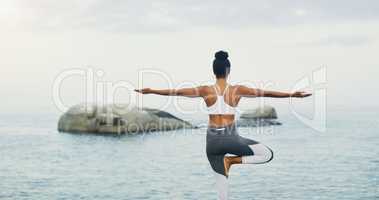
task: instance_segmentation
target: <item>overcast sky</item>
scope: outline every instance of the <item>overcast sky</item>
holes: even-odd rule
[[[229,52],[232,65],[231,81],[273,82],[270,89],[291,90],[298,80],[322,66],[327,66],[328,103],[332,106],[377,105],[379,64],[379,1],[372,0],[296,1],[292,0],[274,1],[213,1],[209,0],[195,1],[173,1],[74,0],[1,0],[0,5],[0,65],[1,69],[0,90],[3,97],[0,106],[2,112],[23,111],[54,111],[51,89],[55,78],[61,72],[67,69],[80,67],[85,69],[90,66],[97,70],[103,70],[104,75],[97,80],[101,82],[125,80],[134,85],[138,86],[138,71],[145,68],[161,70],[170,76],[174,86],[186,81],[192,81],[199,84],[213,80],[211,65],[214,52],[223,49]],[[84,78],[77,76],[66,80],[62,88],[62,97],[68,106],[84,101],[83,95],[85,87]],[[166,87],[161,77],[145,76],[143,86],[148,87]],[[151,107],[158,107],[165,99],[150,96],[145,98],[145,103]],[[117,94],[117,101],[125,101],[131,92],[121,90]]]

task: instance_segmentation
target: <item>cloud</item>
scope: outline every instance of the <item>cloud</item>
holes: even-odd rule
[[[324,37],[317,40],[311,42],[301,43],[299,44],[302,46],[334,46],[347,47],[360,46],[367,45],[374,42],[375,41],[374,37],[371,37],[367,35],[329,35],[331,36]]]
[[[117,31],[145,32],[152,31],[162,31],[184,29],[195,27],[211,27],[231,29],[258,26],[284,26],[311,23],[332,23],[353,20],[377,20],[379,16],[379,1],[373,0],[364,0],[360,1],[350,0],[333,0],[306,1],[286,0],[280,1],[246,0],[224,1],[206,0],[180,1],[168,0],[164,1],[148,0],[133,1],[129,0],[67,0],[63,1],[55,0],[3,0],[0,4],[7,8],[0,10],[0,20],[4,26],[19,29],[57,30],[78,29],[95,29]]]

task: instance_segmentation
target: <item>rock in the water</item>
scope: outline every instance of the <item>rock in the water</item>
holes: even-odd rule
[[[248,110],[241,114],[240,118],[253,119],[277,119],[277,114],[275,108],[270,106],[262,106],[264,107],[255,108],[257,109]]]
[[[81,104],[69,108],[69,110],[60,117],[58,124],[58,131],[67,132],[92,133],[100,133],[105,134],[109,133],[113,134],[130,133],[135,133],[157,131],[165,131],[186,128],[196,128],[188,122],[178,118],[166,112],[160,110],[147,108],[140,108],[132,106],[128,107],[128,105],[113,105],[101,106]]]
[[[281,123],[277,121],[276,122],[277,116],[276,109],[270,106],[262,106],[264,107],[255,108],[257,109],[248,110],[242,113],[239,120],[237,121],[237,125],[240,126],[245,127],[250,126],[255,127],[260,126],[281,125]]]

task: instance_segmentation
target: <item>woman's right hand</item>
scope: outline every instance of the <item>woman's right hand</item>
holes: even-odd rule
[[[148,94],[152,93],[152,89],[150,88],[145,88],[141,89],[136,89],[133,91],[143,94]]]

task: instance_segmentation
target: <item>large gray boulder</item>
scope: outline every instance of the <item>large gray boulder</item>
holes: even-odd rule
[[[237,124],[242,127],[253,126],[251,127],[264,126],[277,125],[281,125],[281,123],[275,120],[279,117],[277,117],[277,113],[274,107],[269,106],[265,106],[259,107],[255,109],[246,110],[241,114]]]
[[[166,112],[160,110],[147,108],[140,108],[133,106],[128,107],[128,105],[114,105],[100,106],[83,104],[79,104],[70,108],[69,110],[60,117],[58,124],[58,131],[78,133],[92,133],[111,134],[134,133],[138,133],[156,131],[165,131],[186,128],[196,128],[188,122],[178,118]]]

